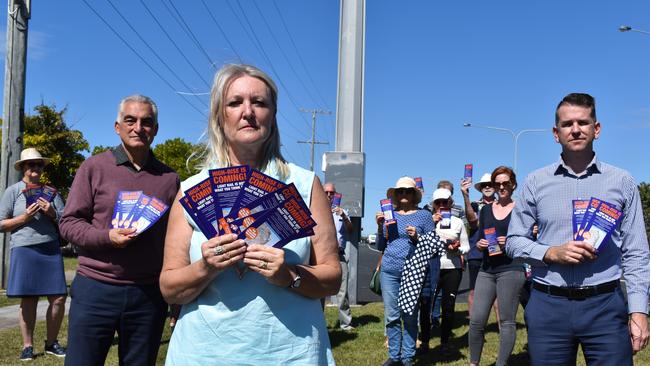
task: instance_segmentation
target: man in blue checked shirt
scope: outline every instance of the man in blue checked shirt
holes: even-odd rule
[[[648,294],[650,283],[650,256],[638,188],[632,177],[625,171],[600,161],[594,152],[593,143],[601,134],[601,124],[597,121],[594,98],[587,94],[574,93],[566,96],[557,106],[553,137],[562,147],[562,153],[557,162],[531,173],[527,178],[512,214],[506,247],[508,256],[525,258],[533,267],[533,290],[525,314],[528,330],[529,351],[533,365],[564,365],[575,364],[578,345],[582,347],[587,365],[632,365],[632,355],[645,347],[648,342]],[[586,242],[574,241],[572,222],[572,199],[588,200],[592,197],[610,202],[623,212],[623,216],[608,242],[603,243],[597,252]],[[627,305],[619,284],[622,273],[626,279]],[[537,240],[533,240],[532,229],[534,224],[540,225]]]

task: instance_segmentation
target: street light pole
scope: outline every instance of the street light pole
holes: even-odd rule
[[[625,25],[623,25],[619,27],[619,31],[622,32],[627,32],[631,31],[640,33],[648,35],[650,35],[650,31],[641,30],[632,28],[632,27]]]
[[[525,133],[538,132],[547,132],[547,129],[526,129],[515,132],[513,130],[505,128],[490,126],[482,125],[478,125],[470,123],[464,123],[462,127],[472,127],[489,129],[508,133],[512,136],[514,144],[514,150],[513,169],[516,173],[517,170],[518,142],[521,135]]]

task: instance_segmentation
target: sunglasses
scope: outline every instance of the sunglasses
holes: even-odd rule
[[[40,162],[26,162],[25,165],[26,166],[30,168],[42,168],[46,165],[44,163]]]
[[[484,183],[479,186],[480,188],[480,190],[487,188],[492,188],[492,184],[488,183]]]
[[[505,181],[503,182],[496,182],[494,183],[495,187],[499,187],[510,188],[512,186],[512,182],[510,181]]]
[[[435,200],[434,203],[436,205],[446,205],[450,202],[449,201],[448,199],[438,199],[440,200]]]
[[[398,195],[410,194],[414,194],[415,193],[415,189],[413,188],[396,188],[395,190],[395,194]]]
[[[325,191],[326,195],[333,195],[337,193],[334,191]]]

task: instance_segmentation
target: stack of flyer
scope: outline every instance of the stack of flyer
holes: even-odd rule
[[[56,189],[50,186],[45,185],[31,184],[31,183],[26,185],[26,188],[22,190],[26,200],[26,208],[37,202],[39,198],[42,198],[49,202],[53,201],[57,193]]]
[[[576,241],[584,241],[589,243],[598,251],[603,244],[607,242],[618,225],[622,217],[622,211],[619,210],[612,204],[593,197],[589,200],[573,200],[573,232]]]
[[[247,165],[208,170],[208,177],[185,191],[180,203],[207,239],[220,235],[235,233],[248,244],[259,244],[280,248],[293,240],[313,235],[313,228],[316,224],[312,217],[311,213],[294,184],[286,184],[248,166]]]
[[[165,213],[169,207],[161,200],[155,197],[149,196],[140,191],[119,191],[115,204],[111,223],[113,228],[132,228],[136,230],[136,235],[143,232],[157,222]]]

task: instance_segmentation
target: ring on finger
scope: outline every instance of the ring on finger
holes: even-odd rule
[[[224,250],[222,246],[217,246],[213,248],[214,257],[220,255],[224,253]]]
[[[262,269],[267,269],[268,267],[268,262],[264,260],[260,260],[259,264],[257,265]]]

